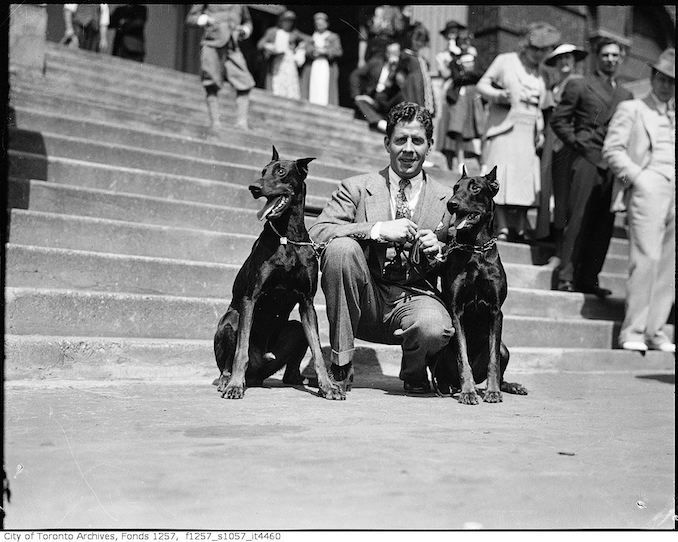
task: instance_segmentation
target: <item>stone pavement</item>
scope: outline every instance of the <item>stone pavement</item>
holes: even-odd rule
[[[675,383],[673,358],[637,356],[632,363],[606,367],[604,371],[576,370],[555,366],[548,370],[509,368],[510,378],[529,387],[527,397],[505,396],[503,404],[469,407],[446,398],[405,396],[395,369],[359,371],[356,386],[344,403],[315,398],[311,389],[289,388],[272,378],[268,387],[248,389],[244,401],[221,400],[209,378],[188,381],[20,380],[5,384],[5,459],[13,500],[7,507],[6,529],[44,528],[291,529],[342,529],[603,528],[674,529],[675,455]]]

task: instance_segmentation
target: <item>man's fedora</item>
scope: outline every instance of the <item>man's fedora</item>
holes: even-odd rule
[[[653,69],[675,80],[675,48],[668,48],[661,53],[658,60],[655,64],[649,64]]]
[[[544,59],[544,64],[551,67],[555,66],[558,56],[568,54],[572,54],[576,62],[583,60],[588,54],[588,52],[575,46],[575,45],[567,43],[558,46]]]

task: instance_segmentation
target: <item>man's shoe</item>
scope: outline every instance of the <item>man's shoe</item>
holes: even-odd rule
[[[648,348],[652,350],[656,350],[669,353],[675,353],[675,344],[669,341],[667,341],[657,344],[649,343]]]
[[[576,291],[572,282],[568,280],[560,280],[558,283],[557,290],[559,291],[570,292],[574,292]]]
[[[419,382],[405,381],[404,384],[404,392],[412,394],[426,394],[431,393],[431,387],[428,381]]]
[[[629,340],[627,341],[623,341],[621,344],[622,349],[632,351],[644,352],[648,350],[646,343],[640,340]]]
[[[582,285],[580,286],[575,286],[575,291],[583,293],[592,294],[600,298],[604,298],[612,294],[611,290],[597,286],[593,285]]]

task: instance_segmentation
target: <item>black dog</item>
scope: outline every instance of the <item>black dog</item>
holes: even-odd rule
[[[460,389],[459,403],[478,404],[475,384],[487,380],[487,388],[483,401],[493,403],[502,401],[501,391],[519,394],[528,394],[521,385],[503,382],[503,375],[509,361],[509,352],[501,341],[503,320],[501,308],[507,294],[506,276],[493,235],[494,197],[499,189],[495,168],[486,176],[467,177],[465,169],[447,204],[455,231],[453,239],[445,248],[443,255],[444,262],[441,272],[442,296],[451,316],[455,331],[449,345],[438,358],[432,369],[434,384],[439,394],[452,396],[452,389]]]
[[[283,381],[290,384],[300,384],[303,380],[298,368],[309,344],[319,384],[319,395],[331,399],[345,399],[345,393],[329,378],[322,354],[313,299],[317,289],[318,265],[315,246],[310,240],[304,222],[305,182],[309,164],[314,158],[294,160],[281,160],[274,146],[272,160],[262,171],[261,178],[249,188],[254,198],[267,197],[267,202],[257,215],[260,220],[268,220],[263,231],[255,243],[249,256],[238,273],[233,286],[231,304],[220,320],[214,339],[214,346],[217,365],[221,373],[217,383],[222,397],[235,400],[243,397],[247,386],[259,385],[268,377],[286,365]],[[302,322],[288,320],[290,313],[298,302]]]

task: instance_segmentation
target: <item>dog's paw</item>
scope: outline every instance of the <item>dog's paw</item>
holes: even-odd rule
[[[478,394],[474,391],[469,392],[461,392],[459,395],[458,402],[462,404],[471,405],[476,405],[479,403],[479,399]]]
[[[217,386],[217,392],[223,395],[229,382],[231,377],[230,373],[222,373],[219,378],[212,383]]]
[[[489,403],[498,403],[503,401],[502,394],[500,391],[486,391],[484,395],[483,401]]]
[[[318,392],[318,396],[329,400],[346,400],[346,391],[345,387],[340,385],[336,383],[332,383],[331,385],[325,386],[320,385]]]
[[[523,395],[527,395],[528,393],[527,389],[519,383],[504,382],[503,381],[501,385],[501,391],[511,394]]]
[[[241,384],[234,384],[230,383],[232,384],[227,385],[222,393],[222,398],[231,399],[243,399],[245,392],[245,386]]]

